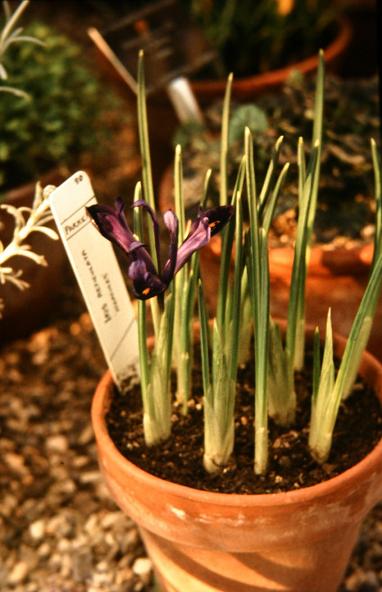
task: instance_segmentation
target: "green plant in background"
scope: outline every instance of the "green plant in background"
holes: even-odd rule
[[[102,149],[104,155],[107,149],[110,126],[107,119],[118,104],[113,94],[106,91],[85,62],[80,48],[68,38],[40,22],[32,22],[25,30],[25,34],[43,43],[44,47],[28,43],[11,45],[4,58],[4,65],[9,73],[7,83],[30,96],[30,101],[15,100],[14,96],[3,93],[0,114],[0,127],[2,131],[0,142],[0,184],[4,190],[37,177],[58,164],[69,166],[77,164],[79,156],[87,151],[97,154]]]
[[[254,354],[254,385],[255,431],[254,472],[260,475],[267,471],[268,443],[268,417],[271,413],[281,425],[293,425],[295,412],[295,370],[305,366],[305,341],[303,333],[305,322],[305,279],[317,199],[322,134],[324,65],[322,52],[319,57],[311,155],[306,164],[301,137],[298,144],[299,182],[299,216],[287,328],[285,339],[269,313],[268,237],[280,190],[288,169],[288,163],[276,174],[282,138],[277,139],[259,194],[255,174],[255,155],[250,129],[245,130],[245,151],[240,164],[232,197],[227,189],[225,170],[229,129],[229,100],[231,77],[228,82],[224,106],[220,158],[220,206],[211,210],[202,210],[184,240],[184,221],[180,222],[182,243],[178,244],[178,219],[171,210],[164,213],[164,220],[170,234],[169,257],[163,267],[159,253],[158,223],[154,211],[142,198],[139,184],[135,196],[135,235],[131,232],[122,214],[123,203],[119,200],[116,207],[92,206],[89,210],[101,233],[121,247],[130,257],[128,273],[139,301],[139,344],[145,436],[147,445],[153,445],[170,436],[172,395],[169,390],[174,328],[174,307],[179,306],[178,323],[189,328],[193,314],[193,305],[184,306],[183,296],[176,302],[177,283],[170,280],[215,231],[227,224],[222,233],[222,253],[216,317],[209,322],[203,295],[203,277],[199,281],[198,293],[201,359],[204,393],[204,466],[209,473],[216,473],[229,464],[234,445],[236,383],[239,361],[239,346],[241,331],[248,332],[241,321],[249,300]],[[333,359],[332,331],[329,311],[323,358],[321,362],[318,329],[315,334],[313,349],[314,354],[311,421],[309,441],[312,457],[321,464],[328,459],[340,403],[350,392],[367,342],[382,282],[382,214],[381,167],[375,142],[372,142],[372,157],[375,175],[376,215],[375,253],[368,285],[353,324],[343,357],[336,372]],[[138,99],[143,166],[144,196],[153,201],[150,159],[144,98],[143,64],[141,55]],[[155,344],[151,353],[147,345],[146,311],[145,300],[155,296],[153,315],[158,314],[158,323],[154,322]],[[152,248],[157,255],[155,264],[142,243],[142,210],[147,211],[153,227]],[[178,147],[175,160],[175,181],[178,213],[182,217],[181,191],[182,187],[180,153]],[[245,186],[249,213],[249,226],[243,225],[242,196]],[[196,265],[191,265],[184,279],[186,286],[198,269]],[[276,397],[273,388],[275,384],[286,396]],[[189,351],[184,350],[192,359],[191,342]],[[228,273],[233,259],[233,272]]]
[[[9,261],[15,257],[22,257],[30,259],[39,265],[47,265],[45,257],[35,253],[26,241],[32,233],[41,233],[54,240],[58,240],[58,234],[47,225],[52,218],[47,200],[43,198],[41,187],[37,183],[32,207],[23,207],[17,208],[12,205],[2,204],[0,208],[14,218],[14,229],[12,237],[6,246],[0,239],[0,284],[11,283],[20,290],[28,288],[29,284],[21,278],[22,270],[16,270]],[[8,77],[8,73],[3,64],[6,55],[12,45],[29,43],[43,45],[40,41],[30,35],[22,35],[23,28],[18,26],[18,21],[30,2],[23,0],[12,15],[8,2],[4,2],[5,22],[0,34],[0,78],[5,81]],[[1,86],[0,90],[6,94],[10,95],[15,103],[30,102],[30,96],[27,91],[11,86]],[[0,316],[5,305],[0,298]]]
[[[13,15],[8,2],[4,1],[3,3],[5,22],[0,35],[0,79],[4,81],[8,79],[8,73],[4,65],[5,56],[11,45],[15,44],[26,43],[24,42],[40,45],[44,45],[41,41],[29,35],[23,35],[23,27],[17,26],[20,18],[29,4],[29,0],[25,0],[19,4]],[[6,92],[25,99],[29,99],[30,97],[28,93],[21,89],[10,86],[2,85],[0,88],[0,92]]]
[[[182,0],[182,3],[202,27],[211,43],[219,52],[226,73],[233,70],[238,77],[272,70],[300,60],[314,54],[332,40],[337,29],[336,18],[338,11],[330,0],[316,0],[312,2],[301,0],[286,2],[279,0],[217,0]]]

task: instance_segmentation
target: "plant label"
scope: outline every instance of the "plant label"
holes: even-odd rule
[[[51,209],[61,238],[88,309],[108,365],[115,381],[122,390],[132,374],[132,369],[137,367],[138,359],[138,340],[137,325],[134,312],[120,268],[111,243],[104,238],[95,227],[86,211],[86,207],[97,203],[89,177],[85,172],[78,171],[51,192],[49,197]]]

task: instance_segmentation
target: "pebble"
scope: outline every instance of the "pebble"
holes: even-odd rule
[[[72,466],[76,468],[81,468],[85,466],[89,463],[89,458],[86,456],[78,456],[72,459]]]
[[[132,569],[133,573],[139,576],[145,576],[151,573],[152,567],[152,563],[150,559],[141,557],[137,559],[136,559],[132,567]]]
[[[69,444],[68,446],[68,441],[66,437],[62,435],[52,435],[54,436],[49,436],[46,441],[46,445],[47,449],[51,451],[61,452],[65,452],[68,450]]]
[[[111,574],[107,573],[94,573],[92,576],[92,583],[97,585],[98,586],[105,586],[111,583],[112,578]]]
[[[101,524],[103,528],[108,529],[112,527],[123,520],[123,515],[122,513],[118,511],[119,512],[114,512],[106,514],[101,520]]]
[[[32,523],[29,528],[30,532],[31,535],[33,539],[37,540],[41,539],[44,535],[45,529],[45,520],[44,522],[43,518]]]
[[[87,425],[89,426],[86,426],[77,439],[77,443],[82,446],[86,445],[94,439],[94,435],[93,430],[91,424]]]
[[[85,484],[89,483],[93,483],[101,480],[101,477],[99,471],[87,471],[89,472],[85,472],[80,475],[80,481]]]
[[[10,469],[22,475],[28,474],[28,470],[25,466],[25,462],[23,457],[17,454],[12,452],[8,452],[3,455],[5,461]]]
[[[133,576],[133,572],[130,568],[126,567],[126,568],[120,570],[116,573],[115,580],[116,585],[120,585],[126,582],[131,580]]]
[[[26,562],[20,561],[15,565],[10,574],[8,577],[8,580],[10,584],[18,584],[24,582],[28,573],[28,565]]]
[[[42,558],[48,557],[51,553],[51,546],[46,542],[39,547],[37,551],[38,555]]]

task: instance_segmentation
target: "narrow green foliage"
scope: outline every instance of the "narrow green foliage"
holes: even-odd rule
[[[241,304],[240,327],[239,341],[238,358],[238,367],[245,365],[250,360],[250,348],[253,331],[253,324],[252,309],[249,291],[248,278],[248,272],[247,267],[245,267],[242,275],[241,286]]]
[[[305,344],[305,288],[307,267],[309,262],[310,243],[312,238],[314,222],[316,214],[319,182],[323,123],[324,93],[325,72],[324,55],[321,49],[319,55],[319,62],[316,80],[316,85],[314,109],[314,119],[312,135],[312,150],[308,165],[306,166],[303,140],[299,137],[298,148],[298,157],[299,179],[298,183],[299,195],[299,216],[295,252],[295,256],[292,275],[290,305],[288,312],[287,348],[290,362],[295,370],[299,370],[303,367]]]
[[[316,327],[313,338],[313,370],[312,375],[313,373],[312,380],[312,397],[313,403],[317,396],[319,386],[321,361],[320,360],[320,336],[319,329],[320,328]]]
[[[203,389],[206,397],[210,396],[211,384],[211,378],[209,358],[209,342],[210,340],[209,335],[208,318],[202,285],[202,283],[199,279],[198,286],[198,304],[200,328],[200,339],[201,355],[202,367]]]
[[[260,228],[259,207],[256,186],[252,138],[248,127],[245,132],[245,146],[247,193],[248,198],[250,222],[248,263],[248,273],[253,317],[255,353],[255,381],[256,385],[255,400],[255,454],[254,469],[256,474],[264,474],[267,468],[268,450],[268,395],[267,386],[269,331],[269,279],[267,237],[264,229]]]
[[[223,105],[221,137],[220,160],[220,205],[227,205],[228,203],[227,171],[228,147],[229,127],[230,108],[232,87],[233,77],[232,73],[228,76]]]
[[[336,385],[336,391],[340,400],[348,396],[354,383],[361,356],[367,344],[379,296],[382,283],[382,254],[380,254],[378,259],[375,263],[365,291],[355,318],[349,335],[346,347],[338,374]]]
[[[331,312],[329,308],[327,317],[325,343],[321,371],[318,382],[316,376],[313,391],[316,389],[316,394],[312,397],[311,418],[309,436],[309,445],[313,458],[319,462],[324,462],[327,457],[327,451],[331,445],[333,428],[330,413],[335,376],[335,370],[333,356],[333,338],[331,318]],[[317,354],[316,355],[315,366],[316,364],[315,372],[318,373]]]
[[[318,146],[318,153],[316,157],[316,164],[314,172],[311,178],[312,187],[311,188],[311,207],[309,212],[308,225],[309,238],[308,236],[309,245],[311,240],[315,218],[317,206],[318,189],[320,174],[321,156],[323,125],[324,95],[325,71],[324,52],[320,50],[319,55],[318,72],[317,70],[315,97],[314,106],[314,113],[312,139],[312,147]],[[311,161],[315,158],[313,149],[310,159]]]
[[[174,343],[173,360],[176,361],[175,365],[177,373],[177,400],[182,403],[183,412],[187,413],[187,402],[189,398],[191,385],[192,341],[192,318],[193,306],[188,304],[189,299],[195,294],[195,283],[191,281],[190,274],[190,267],[187,263],[178,273],[175,279],[175,291],[176,289],[175,304]],[[175,212],[178,218],[179,223],[178,246],[183,242],[186,233],[185,210],[183,196],[183,182],[182,159],[181,147],[178,145],[175,152],[174,171],[174,180]],[[194,291],[190,290],[194,286]]]
[[[255,417],[255,474],[262,474],[266,471],[268,459],[268,398],[267,394],[269,331],[269,278],[268,255],[267,238],[264,229],[260,229],[260,264],[261,268],[260,283],[262,291],[262,296],[259,309],[260,318],[256,328],[255,343],[255,353],[256,363],[259,367],[259,370],[255,372],[256,376],[256,394]]]
[[[182,410],[185,415],[188,409],[187,403],[191,394],[192,382],[191,378],[193,359],[193,338],[192,321],[194,309],[196,292],[197,279],[199,275],[199,254],[195,253],[191,261],[191,267],[188,276],[183,286],[175,288],[182,291],[182,295],[180,303],[181,310],[179,319],[176,319],[174,330],[177,336],[179,356],[177,362],[177,399],[182,402]]]
[[[375,145],[372,141],[372,153],[375,177],[376,199],[377,203],[376,212],[376,225],[375,250],[370,277],[350,332],[335,381],[333,359],[329,360],[332,351],[326,344],[319,385],[316,394],[312,402],[312,416],[309,443],[313,457],[319,462],[324,463],[329,456],[335,424],[340,404],[350,393],[356,378],[361,358],[368,341],[382,284],[381,221],[381,168]],[[327,341],[331,330],[328,316]]]
[[[143,421],[145,439],[146,445],[151,446],[157,444],[165,440],[170,436],[171,430],[172,401],[170,385],[170,377],[172,353],[172,336],[174,321],[174,292],[170,291],[165,298],[164,310],[161,316],[159,331],[155,338],[155,343],[151,354],[150,375],[150,379],[147,390],[147,398],[149,403],[147,411],[145,409]]]
[[[283,341],[279,326],[270,318],[269,354],[268,377],[268,403],[269,415],[280,425],[287,426],[291,424],[294,417],[295,401],[295,396],[293,382],[291,383],[290,367],[288,363],[288,359],[284,348]]]
[[[225,311],[229,282],[229,275],[232,249],[234,237],[234,226],[230,224],[222,231],[222,252],[220,268],[220,273],[218,297],[217,310],[217,317],[218,323],[222,326],[224,323]],[[233,193],[234,199],[237,194],[241,194],[243,188],[245,175],[245,157],[243,157],[241,161]]]
[[[284,137],[280,136],[277,140],[273,149],[272,154],[267,170],[261,192],[260,191],[259,200],[260,208],[262,209],[268,198],[274,179],[276,167],[278,162],[279,158],[280,151]]]
[[[171,427],[171,398],[170,379],[174,318],[174,292],[170,290],[165,299],[164,310],[159,319],[159,329],[150,353],[147,346],[146,311],[146,302],[138,299],[138,329],[140,372],[144,422],[143,420],[145,442],[149,447],[169,438]],[[134,207],[134,231],[139,239],[143,240],[143,209]],[[141,184],[137,183],[134,196],[134,201],[141,200]]]
[[[142,160],[142,172],[143,190],[145,201],[155,210],[155,204],[153,184],[152,173],[150,149],[148,128],[148,124],[146,102],[146,92],[144,66],[144,51],[140,49],[138,61],[138,73],[137,77],[138,83],[137,108],[139,138],[140,146],[140,152]]]
[[[289,169],[290,164],[286,163],[282,169],[278,177],[274,188],[271,194],[269,201],[264,204],[265,207],[262,208],[262,226],[264,229],[266,234],[268,234],[273,219],[278,198],[282,187]]]
[[[207,200],[210,182],[211,181],[212,169],[208,169],[206,172],[204,182],[202,199],[200,204],[202,208],[204,208],[206,204]]]
[[[179,228],[178,245],[181,244],[185,237],[185,228],[186,224],[185,219],[185,211],[183,195],[183,177],[182,154],[182,150],[180,145],[177,145],[175,150],[174,173],[174,184],[175,206],[175,211],[178,218]]]
[[[199,314],[201,338],[200,336],[204,394],[204,454],[203,461],[205,469],[211,473],[220,471],[227,463],[232,453],[234,440],[234,398],[236,386],[234,381],[230,380],[228,368],[226,361],[224,340],[218,327],[218,323],[215,318],[213,328],[212,347],[213,355],[212,366],[210,362],[209,341],[209,329],[205,304],[201,283],[199,281]]]
[[[297,227],[297,231],[291,281],[290,295],[288,311],[288,323],[286,341],[286,347],[291,367],[291,372],[295,369],[301,369],[303,362],[305,322],[305,288],[308,258],[308,251],[310,238],[309,223],[312,212],[315,208],[314,195],[314,188],[318,182],[316,178],[318,171],[317,163],[319,155],[319,145],[315,144],[307,169],[305,181],[300,183],[303,193],[299,198],[300,207]],[[301,158],[303,152],[301,139],[299,145],[300,149],[298,163],[300,170],[304,168],[304,164]]]
[[[137,106],[138,130],[142,163],[142,178],[144,199],[154,211],[155,209],[155,202],[153,185],[151,161],[146,102],[146,95],[144,65],[144,51],[140,50],[138,60],[138,83]],[[157,298],[150,300],[151,311],[155,334],[157,335],[159,331],[160,313]],[[160,263],[157,259],[155,244],[155,237],[153,228],[150,224],[149,231],[149,242],[152,259],[157,269]]]
[[[241,309],[241,280],[243,273],[243,218],[241,197],[242,187],[242,183],[239,185],[234,193],[235,217],[235,254],[234,269],[232,287],[229,292],[230,296],[227,300],[226,319],[224,324],[225,332],[226,355],[229,367],[229,376],[232,381],[236,382],[237,375]]]
[[[282,425],[287,425],[293,422],[295,417],[296,397],[294,385],[294,371],[302,369],[304,363],[305,341],[305,288],[310,245],[317,205],[318,188],[319,182],[322,133],[324,85],[324,66],[323,53],[320,51],[316,87],[312,140],[313,148],[307,165],[305,158],[303,138],[299,138],[297,159],[298,165],[298,199],[299,209],[291,283],[288,311],[288,321],[286,335],[286,344],[284,349],[279,333],[272,328],[270,356],[270,386],[269,393],[270,403],[269,407],[271,416]]]
[[[150,380],[149,353],[148,352],[147,345],[146,302],[138,299],[138,322],[139,358],[140,370],[141,388],[144,414],[149,415],[153,415],[152,401],[150,399],[148,395],[148,391]],[[134,221],[134,230],[135,234],[139,239],[143,239],[143,210],[137,207],[133,209]],[[140,200],[142,194],[140,181],[135,186],[134,201]]]
[[[303,142],[300,137],[298,145],[299,187],[299,209],[294,256],[291,280],[285,348],[283,345],[280,334],[273,329],[271,333],[270,364],[269,414],[278,424],[286,426],[293,423],[296,410],[296,397],[294,383],[294,370],[302,368],[304,361],[305,339],[305,287],[307,268],[309,239],[309,221],[314,202],[313,195],[315,183],[314,179],[318,172],[317,162],[319,151],[318,144],[314,146],[307,168],[305,163]]]
[[[235,213],[224,233],[222,252],[222,259],[218,297],[218,313],[213,323],[211,350],[211,363],[209,359],[207,317],[201,287],[199,289],[199,313],[201,329],[202,361],[204,388],[204,415],[205,431],[204,464],[207,471],[212,473],[219,471],[227,464],[232,453],[234,440],[234,407],[238,361],[240,324],[241,278],[243,271],[243,229],[241,196],[244,182],[245,164],[242,160],[236,181],[232,199]],[[235,245],[235,259],[232,284],[230,283],[229,270],[233,245]]]
[[[378,155],[376,143],[374,139],[371,139],[371,147],[374,176],[374,187],[376,203],[376,221],[375,225],[374,248],[373,265],[382,251],[382,243],[381,239],[382,235],[382,175],[380,159]]]

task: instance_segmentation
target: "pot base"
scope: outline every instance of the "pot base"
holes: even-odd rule
[[[140,533],[153,563],[162,592],[336,592],[338,584],[342,579],[344,572],[343,565],[347,564],[360,530],[356,527],[349,527],[346,531],[332,532],[329,537],[320,540],[310,547],[274,548],[254,553],[228,553],[223,551],[202,549],[168,541],[141,528]],[[312,582],[312,573],[321,574],[315,583]],[[334,561],[328,560],[328,548]]]

